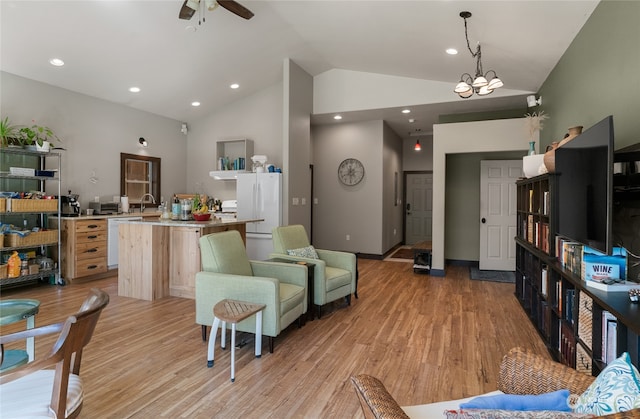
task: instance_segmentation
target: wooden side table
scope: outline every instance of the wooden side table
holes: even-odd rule
[[[26,329],[32,329],[35,325],[35,316],[39,311],[40,301],[32,299],[8,299],[0,301],[0,325],[5,325],[17,322],[22,320],[26,320]],[[20,350],[11,350],[5,351],[4,361],[0,367],[0,371],[5,371],[34,360],[35,350],[35,341],[33,336],[26,339],[26,351]]]
[[[210,334],[208,346],[208,360],[207,365],[210,369],[214,364],[214,350],[218,327],[221,321],[221,346],[224,350],[226,341],[226,322],[232,323],[231,350],[231,381],[235,382],[235,346],[236,324],[256,313],[255,353],[255,357],[261,357],[262,335],[262,310],[267,306],[264,304],[259,304],[229,299],[224,299],[216,304],[213,309],[214,319]]]

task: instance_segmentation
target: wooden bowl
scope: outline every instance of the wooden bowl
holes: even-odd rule
[[[192,214],[195,221],[207,221],[210,219],[211,215],[210,213],[198,214],[194,213]]]

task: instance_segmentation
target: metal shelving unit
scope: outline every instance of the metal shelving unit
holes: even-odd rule
[[[0,212],[0,220],[3,224],[7,223],[19,226],[26,224],[31,227],[38,226],[42,228],[48,228],[51,217],[55,217],[57,226],[61,225],[60,221],[61,161],[61,154],[56,152],[41,152],[21,148],[5,147],[0,149],[0,191],[9,192],[28,192],[32,191],[45,192],[48,182],[57,185],[53,188],[58,199],[56,210],[30,210],[10,211],[7,206],[4,211]],[[54,269],[42,269],[36,273],[10,278],[6,275],[0,279],[0,289],[25,285],[41,282],[61,282],[59,262],[55,260],[55,256],[61,254],[61,233],[58,227],[57,232],[57,241],[43,244],[29,244],[17,246],[4,246],[4,243],[0,243],[0,262],[4,263],[6,255],[16,251],[28,251],[35,250],[37,255],[53,258],[54,262]],[[54,176],[34,176],[14,175],[10,174],[10,167],[24,167],[53,172]],[[49,194],[55,193],[50,189]]]

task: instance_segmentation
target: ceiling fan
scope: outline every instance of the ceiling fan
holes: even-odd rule
[[[185,0],[180,10],[179,15],[180,19],[188,20],[192,18],[195,12],[201,7],[201,3],[205,4],[208,10],[212,11],[217,8],[218,5],[244,19],[251,19],[254,15],[252,12],[240,4],[233,0]]]

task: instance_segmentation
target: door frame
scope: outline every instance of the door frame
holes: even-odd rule
[[[415,171],[403,171],[403,178],[402,207],[403,205],[402,212],[403,216],[402,217],[402,244],[405,245],[406,243],[406,215],[407,193],[407,181],[408,175],[413,174],[433,174],[433,170],[419,170]]]

